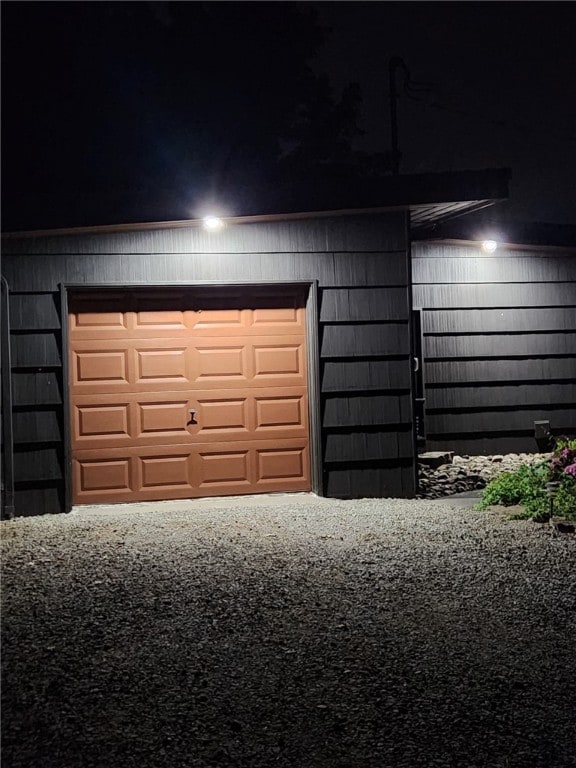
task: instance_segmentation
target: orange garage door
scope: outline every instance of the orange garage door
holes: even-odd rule
[[[310,490],[309,448],[304,308],[208,309],[141,309],[147,303],[139,301],[135,309],[126,312],[126,295],[105,298],[84,295],[73,300],[69,317],[73,492],[74,504],[87,504],[273,492]]]

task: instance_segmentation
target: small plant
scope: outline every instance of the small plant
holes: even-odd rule
[[[546,498],[545,484],[549,474],[546,461],[534,466],[523,465],[518,470],[511,472],[503,472],[491,481],[483,491],[479,508],[483,508],[496,504],[507,506],[518,504],[525,504],[530,501],[535,502]]]
[[[507,506],[518,504],[525,509],[513,517],[531,518],[539,522],[544,522],[550,518],[550,496],[547,491],[546,484],[552,482],[560,483],[553,501],[553,513],[569,518],[576,519],[576,438],[559,438],[557,442],[551,459],[532,466],[524,465],[514,472],[504,472],[489,483],[484,490],[478,507],[482,509],[495,504]]]
[[[550,464],[550,471],[553,479],[563,481],[565,474],[576,478],[576,439],[563,438],[558,440]]]

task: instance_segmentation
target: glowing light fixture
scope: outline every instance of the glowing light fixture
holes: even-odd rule
[[[487,239],[483,241],[481,246],[483,251],[486,253],[494,253],[498,246],[498,243],[494,240]]]
[[[223,228],[225,222],[220,218],[216,216],[207,216],[203,218],[203,225],[204,229],[211,231],[217,231]]]

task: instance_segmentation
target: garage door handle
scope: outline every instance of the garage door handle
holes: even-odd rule
[[[189,412],[190,416],[190,420],[187,424],[195,424],[199,423],[196,420],[195,416],[197,412],[198,411],[194,409],[190,409]]]

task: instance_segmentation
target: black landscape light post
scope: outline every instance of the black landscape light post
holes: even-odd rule
[[[545,487],[550,499],[550,518],[554,517],[553,516],[554,508],[554,500],[562,483],[558,481],[552,481],[546,483]]]

